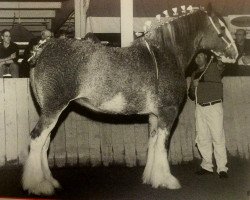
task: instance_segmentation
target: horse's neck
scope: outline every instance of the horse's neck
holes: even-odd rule
[[[190,39],[189,45],[185,45],[179,44],[177,46],[175,53],[178,63],[184,71],[186,69],[192,58],[194,54],[195,50],[195,44],[194,39]]]
[[[191,60],[196,50],[195,39],[196,38],[190,38],[188,43],[179,44],[175,43],[172,42],[171,46],[167,48],[175,55],[175,57],[177,62],[180,68],[182,68],[184,72],[185,71]],[[164,47],[163,47],[161,48],[166,48]]]

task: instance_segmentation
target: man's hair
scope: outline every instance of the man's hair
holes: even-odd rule
[[[196,58],[198,54],[202,53],[206,55],[207,57],[207,61],[209,61],[212,56],[215,58],[215,54],[213,52],[212,53],[210,49],[201,49],[199,50],[195,53],[194,59],[195,58]]]
[[[237,28],[236,33],[240,31],[242,31],[245,36],[246,36],[246,30],[244,29],[238,29]]]
[[[5,32],[9,32],[10,34],[10,30],[6,29],[3,29],[1,32],[1,36],[3,36]]]
[[[49,29],[45,29],[41,31],[41,35],[44,35],[46,31],[47,32],[50,32],[52,35],[52,33]]]

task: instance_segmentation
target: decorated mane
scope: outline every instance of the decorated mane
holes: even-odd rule
[[[194,38],[196,33],[203,29],[204,25],[200,23],[205,20],[204,19],[206,16],[206,12],[203,10],[198,9],[200,10],[193,10],[188,13],[185,12],[184,14],[177,17],[175,16],[171,17],[167,16],[162,18],[157,15],[156,18],[156,22],[152,23],[149,21],[145,22],[145,24],[143,28],[144,30],[144,37],[148,37],[146,36],[155,32],[156,34],[155,36],[156,42],[164,43],[162,44],[170,49],[174,48],[173,47],[177,48],[181,45],[185,47],[189,45],[190,38]],[[165,10],[163,13],[166,12]]]
[[[204,9],[200,9],[194,10],[192,9],[188,12],[185,10],[182,11],[184,15],[177,15],[176,13],[177,11],[173,9],[174,13],[173,17],[169,17],[168,12],[164,10],[165,17],[160,18],[160,14],[156,16],[156,19],[152,24],[150,20],[146,22],[143,28],[144,30],[144,34],[141,40],[146,40],[150,44],[151,48],[156,48],[162,51],[166,52],[170,52],[174,55],[178,55],[176,58],[179,66],[185,66],[185,63],[189,63],[188,57],[189,59],[192,55],[194,47],[194,42],[196,39],[197,33],[201,32],[205,28],[206,24],[206,19],[205,19],[207,15]],[[196,40],[197,44],[200,42]]]
[[[203,29],[204,28],[204,24],[201,24],[202,21],[206,21],[203,19],[206,17],[206,13],[203,11],[197,11],[193,13],[192,14],[181,17],[171,22],[170,21],[172,32],[175,34],[171,34],[175,37],[173,38],[175,45],[183,44],[187,43],[188,40],[190,40],[190,38],[194,38],[196,33]]]

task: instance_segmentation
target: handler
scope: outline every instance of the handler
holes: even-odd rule
[[[212,156],[213,152],[216,161],[217,167],[217,172],[220,178],[229,178],[227,173],[228,169],[226,166],[227,162],[227,157],[225,143],[225,137],[223,125],[223,108],[222,104],[223,98],[223,86],[221,81],[222,77],[221,75],[224,68],[224,64],[216,59],[214,55],[208,50],[200,50],[197,54],[195,58],[195,62],[198,68],[192,73],[190,86],[189,91],[189,98],[196,101],[196,129],[197,135],[196,140],[197,146],[200,152],[202,157],[202,161],[200,169],[195,173],[198,175],[213,174],[213,169]]]

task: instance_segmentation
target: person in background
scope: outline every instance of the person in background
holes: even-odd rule
[[[195,57],[195,62],[198,68],[192,73],[188,96],[189,96],[191,100],[195,100],[196,104],[196,116],[196,143],[202,157],[202,161],[199,170],[195,173],[198,175],[213,174],[213,168],[212,155],[214,155],[216,162],[217,168],[217,172],[220,178],[229,178],[227,173],[228,169],[226,166],[227,162],[227,158],[225,142],[225,137],[223,125],[223,108],[222,104],[223,98],[223,86],[221,81],[222,77],[221,75],[224,69],[224,64],[220,61],[217,60],[215,56],[209,50],[205,50],[205,49],[198,52]]]
[[[67,34],[66,30],[60,29],[57,34],[57,37],[60,39],[66,39],[67,38]]]
[[[94,33],[90,32],[89,32],[84,36],[83,40],[87,40],[91,41],[95,43],[99,43],[102,41],[100,40],[99,39]]]
[[[21,66],[22,64],[23,73],[22,77],[29,77],[29,70],[30,66],[28,60],[32,55],[32,53],[31,53],[34,49],[34,47],[40,43],[45,42],[43,41],[48,41],[52,36],[52,32],[50,30],[46,29],[45,29],[41,31],[41,35],[39,37],[33,38],[29,41],[29,43],[24,52],[23,56],[23,60]]]
[[[237,29],[235,33],[235,42],[238,50],[239,56],[238,55],[238,60],[243,57],[246,56],[250,56],[250,44],[246,38],[246,31],[243,29]]]
[[[19,50],[17,45],[11,41],[11,34],[9,30],[5,29],[1,32],[1,37],[2,41],[0,45],[0,78],[5,77],[9,77],[18,78],[19,76],[19,67],[17,62],[19,55]]]
[[[52,32],[50,30],[46,29],[42,31],[41,32],[41,36],[36,38],[32,38],[29,43],[26,49],[25,48],[24,56],[24,60],[26,60],[27,61],[30,56],[30,52],[33,50],[34,46],[39,44],[40,43],[44,41],[48,41],[52,36]]]

